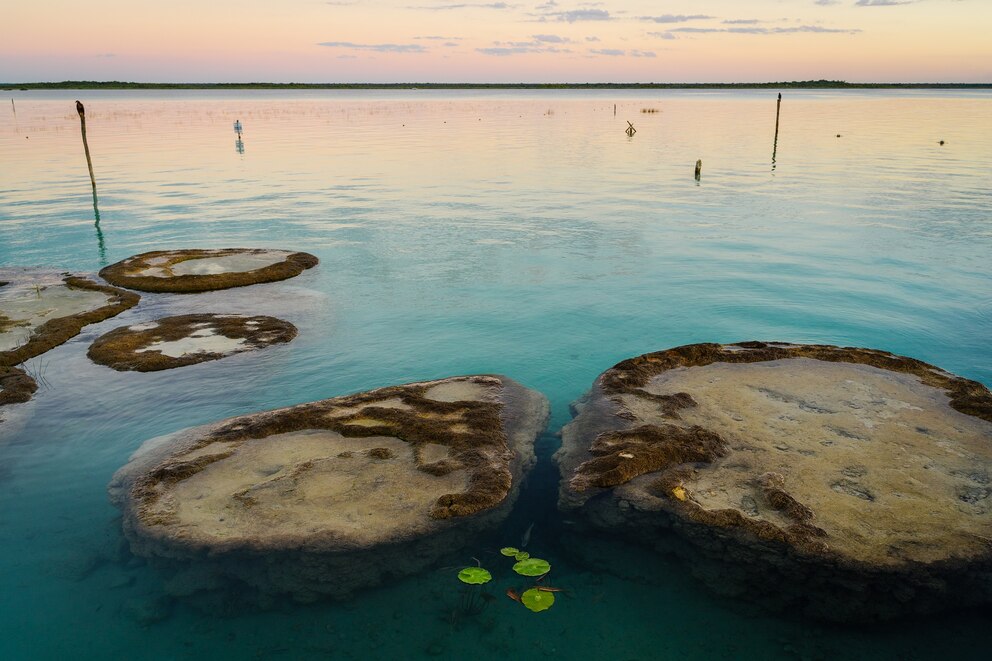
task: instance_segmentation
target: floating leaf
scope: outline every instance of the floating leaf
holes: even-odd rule
[[[501,554],[508,557],[513,557],[517,555],[520,551],[513,547],[505,547],[500,550]]]
[[[555,595],[551,592],[542,591],[537,588],[532,588],[525,591],[521,596],[521,600],[524,606],[535,613],[549,609],[555,602]]]
[[[514,571],[521,575],[533,577],[544,575],[550,571],[550,565],[546,560],[535,558],[526,558],[515,563],[513,567]]]
[[[514,555],[515,560],[520,561],[528,559],[531,555],[527,552],[519,552]]]
[[[465,584],[479,585],[487,583],[493,578],[490,572],[480,567],[469,567],[461,570],[458,575],[458,579]]]

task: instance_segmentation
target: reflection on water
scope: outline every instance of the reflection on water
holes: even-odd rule
[[[771,175],[766,148],[773,92],[417,93],[86,93],[88,130],[101,175],[99,208],[84,185],[72,93],[21,92],[0,130],[0,173],[0,265],[42,265],[90,272],[137,252],[161,248],[258,246],[302,249],[320,256],[322,265],[290,281],[197,296],[145,295],[139,307],[93,327],[44,357],[47,386],[0,428],[0,648],[3,658],[101,657],[468,658],[889,658],[978,657],[992,642],[980,613],[854,631],[770,617],[703,591],[679,565],[605,539],[563,549],[554,508],[556,473],[549,460],[570,405],[603,369],[628,356],[683,343],[761,338],[874,346],[925,360],[992,384],[992,281],[987,264],[992,248],[992,112],[988,93],[788,93]],[[227,619],[164,598],[162,577],[121,549],[118,520],[104,493],[111,475],[144,439],[210,420],[401,382],[477,372],[502,372],[548,395],[554,408],[551,428],[539,445],[540,462],[499,538],[515,545],[532,523],[531,551],[553,560],[556,579],[575,594],[538,616],[498,600],[479,618],[454,629],[444,618],[458,592],[448,569],[374,589],[348,603],[294,606],[254,615],[227,603]],[[91,363],[84,354],[90,341],[113,327],[194,311],[269,314],[295,323],[301,335],[286,346],[159,374],[118,373]],[[229,130],[236,120],[251,128],[251,150],[232,158]],[[460,551],[460,562],[496,557],[496,543]],[[698,158],[707,166],[700,186],[687,175]],[[638,126],[633,140],[622,134],[629,120]]]

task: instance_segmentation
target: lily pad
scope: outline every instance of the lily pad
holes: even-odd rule
[[[528,559],[531,555],[527,552],[519,552],[514,555],[515,560],[520,561]]]
[[[520,551],[513,547],[505,547],[500,550],[501,554],[508,557],[513,557],[517,555]]]
[[[466,584],[479,585],[487,583],[493,578],[490,572],[480,567],[469,567],[461,570],[458,575],[458,579]]]
[[[515,563],[513,567],[514,571],[524,576],[534,577],[544,575],[550,571],[550,565],[546,560],[535,558],[526,558]]]
[[[537,588],[532,588],[525,591],[521,596],[521,600],[524,606],[535,613],[549,609],[555,602],[555,597],[554,593],[541,590]]]

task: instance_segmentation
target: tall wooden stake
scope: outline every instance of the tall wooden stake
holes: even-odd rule
[[[87,140],[86,131],[85,110],[83,104],[77,100],[76,103],[76,109],[80,119],[81,125],[81,132],[83,144],[93,192],[94,200],[96,199],[96,187],[94,174]]]
[[[700,159],[696,161],[694,177],[695,176],[695,181],[699,181],[701,177],[702,164],[702,160]]]
[[[775,129],[775,133],[773,145],[772,168],[774,170],[776,162],[777,148],[777,140],[779,132],[779,124],[782,96],[779,92],[777,102],[776,118]]]
[[[102,231],[100,227],[100,216],[98,206],[97,192],[91,158],[86,134],[85,111],[83,104],[77,100],[76,107],[81,123],[81,132],[88,169],[91,181],[96,232],[98,241],[98,247],[101,263],[106,265],[106,252],[104,239]]]

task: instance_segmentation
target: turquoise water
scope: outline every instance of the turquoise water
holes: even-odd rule
[[[557,474],[549,460],[570,405],[602,370],[631,355],[691,342],[760,339],[870,346],[920,358],[992,386],[992,192],[992,95],[987,93],[785,92],[778,144],[774,145],[774,92],[587,92],[211,93],[14,92],[14,107],[0,105],[0,266],[40,265],[87,273],[135,253],[158,248],[258,246],[306,250],[320,256],[320,266],[291,281],[199,296],[146,295],[139,306],[28,363],[46,382],[33,401],[16,408],[0,433],[0,659],[354,658],[537,659],[988,658],[988,612],[972,612],[880,627],[841,628],[767,615],[741,603],[709,595],[679,564],[606,539],[569,549],[559,544],[554,502]],[[545,614],[533,615],[501,597],[478,618],[452,625],[447,616],[458,598],[451,568],[442,568],[338,602],[250,613],[236,603],[213,615],[163,598],[162,575],[127,556],[105,488],[113,472],[147,438],[219,418],[397,383],[477,372],[503,373],[548,395],[553,407],[549,433],[539,440],[540,462],[506,527],[477,548],[455,550],[455,564],[476,556],[495,568],[499,541],[515,544],[533,522],[530,550],[554,562],[556,581],[573,592]],[[263,313],[293,321],[301,336],[288,345],[178,370],[149,374],[120,374],[87,361],[88,342],[111,328],[164,315],[196,311]],[[87,104],[88,133],[99,190],[98,228],[72,100],[78,96]],[[496,575],[496,594],[513,584],[507,573]],[[240,154],[232,123],[244,125]],[[704,160],[701,181],[692,178],[696,159]],[[629,119],[638,130],[631,139],[623,133]]]

